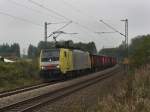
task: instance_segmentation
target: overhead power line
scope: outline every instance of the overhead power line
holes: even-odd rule
[[[62,2],[67,6],[68,6],[72,9],[74,9],[74,11],[75,11],[81,14],[81,15],[85,15],[87,17],[91,19],[92,17],[94,21],[98,22],[96,18],[95,16],[95,18],[91,15],[90,15],[78,8],[73,5],[65,0],[58,0]]]
[[[95,18],[94,20],[93,16],[87,14],[80,10],[80,9],[69,3],[64,0],[59,0],[62,2],[66,5],[70,7],[71,9],[75,9],[74,10],[82,15],[84,15],[89,18],[93,18],[94,22],[95,21],[99,23]],[[89,31],[91,32],[92,30],[92,33],[96,32],[86,26],[82,25],[77,22],[73,22],[76,24],[83,28],[84,28]]]
[[[66,27],[72,23],[72,21],[70,21],[63,26],[55,31],[56,32],[61,32],[59,31]],[[52,23],[47,23],[47,25],[50,24]],[[46,37],[44,38],[47,38],[47,34],[46,33]],[[50,37],[51,33],[50,35],[48,37]],[[46,28],[45,30],[47,30]],[[54,24],[55,24],[55,23],[54,22]],[[57,24],[57,23],[56,22],[56,24]],[[54,32],[53,31],[53,33],[54,33]],[[46,40],[47,40],[48,39],[46,39]]]
[[[94,32],[96,31],[93,31],[89,28],[88,27],[77,22],[75,22],[73,23],[87,30],[88,31],[89,31],[95,34]]]
[[[51,13],[48,14],[44,13],[43,12],[30,7],[23,4],[17,2],[13,0],[6,0],[13,4],[17,6],[25,8],[33,12],[40,14],[42,14],[51,18],[54,18],[60,20],[60,18],[52,16],[53,15],[47,16]]]
[[[64,3],[66,5],[72,8],[76,11],[80,13],[82,12],[82,11],[71,4],[67,2],[64,0],[58,0]]]
[[[59,24],[68,23],[65,21],[61,21],[63,22],[53,22],[47,23],[48,25],[51,24]]]
[[[34,23],[34,22],[20,17],[12,15],[13,14],[9,14],[5,12],[0,11],[0,14],[6,16],[10,17],[14,19],[15,19],[29,23],[37,26],[43,27],[43,25],[36,23]]]
[[[123,36],[126,36],[124,34],[120,32],[116,29],[108,24],[102,20],[99,21],[101,22],[111,29],[120,34]]]
[[[32,0],[28,0],[29,2],[42,8],[55,14],[56,15],[61,17],[67,20],[71,20],[70,19],[59,13],[51,9],[44,6],[45,5],[39,4],[39,3]]]
[[[117,33],[115,32],[96,32],[94,33],[100,34],[111,33]]]
[[[59,31],[66,27],[72,23],[72,21],[69,21],[69,22],[57,30],[58,31]]]
[[[48,36],[51,37],[51,35],[56,43],[56,38],[58,38],[58,36],[62,35],[60,34],[71,35],[75,35],[79,33],[69,33],[62,31],[55,31],[53,32]]]
[[[57,12],[52,9],[48,8],[41,4],[32,0],[28,0],[29,2],[35,5],[44,9],[57,15],[68,20],[73,22],[75,24],[89,31],[89,32],[93,32],[91,33],[95,34],[95,31],[93,31],[89,28],[86,26],[79,23],[75,21],[73,21],[69,18]]]
[[[88,33],[90,33],[94,35],[96,35],[94,30],[93,32],[92,29],[91,29],[85,25],[83,25],[73,20],[72,20],[69,18],[63,15],[58,12],[57,12],[52,9],[48,8],[41,4],[32,0],[28,0],[29,2],[39,7],[44,9],[45,10],[55,14],[61,17],[70,21],[72,21],[72,23],[73,23],[79,27],[80,27],[88,31]],[[92,37],[93,37],[93,36],[92,35]]]

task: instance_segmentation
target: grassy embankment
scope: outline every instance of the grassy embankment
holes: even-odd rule
[[[16,88],[30,85],[36,84],[40,82],[40,80],[38,76],[38,68],[36,63],[35,62],[31,62],[19,61],[21,62],[11,63],[6,63],[0,62],[0,91],[2,91]]]
[[[122,82],[118,82],[118,84],[116,88],[115,89],[115,93],[113,93],[113,92],[105,96],[99,101],[98,100],[97,108],[97,112],[150,112],[150,68],[145,68],[147,69],[140,69],[136,70],[128,75]]]

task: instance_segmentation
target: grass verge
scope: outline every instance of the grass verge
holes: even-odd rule
[[[107,95],[102,98],[100,97],[98,101],[98,103],[96,107],[96,112],[150,112],[150,68],[148,67],[140,69],[134,71],[134,72],[129,73],[125,79],[117,84],[116,88],[112,88],[116,90],[112,92],[112,91]]]
[[[19,61],[21,62],[11,63],[2,63],[1,61],[0,66],[0,91],[3,91],[17,88],[30,85],[36,84],[41,82],[39,77],[38,74],[38,68],[36,64],[32,62]]]

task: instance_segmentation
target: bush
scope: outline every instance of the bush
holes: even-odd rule
[[[12,63],[2,63],[1,61],[0,66],[0,88],[5,89],[13,87],[16,88],[14,87],[19,87],[30,84],[33,84],[39,81],[38,71],[38,67],[36,63],[32,61],[31,62],[21,61],[20,62]]]
[[[140,36],[136,38],[132,39],[132,42],[130,46],[130,55],[131,53],[130,60],[133,67],[141,67],[139,66],[144,65],[150,63],[150,48],[149,50],[150,46],[150,35],[146,35],[144,36]]]

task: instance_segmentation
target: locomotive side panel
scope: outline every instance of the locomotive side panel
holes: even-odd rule
[[[90,69],[91,67],[91,63],[89,53],[77,50],[73,50],[73,70],[79,70]]]
[[[63,49],[63,47],[60,51],[60,69],[63,74],[67,74],[66,73],[73,70],[73,64],[72,51],[68,49]]]

